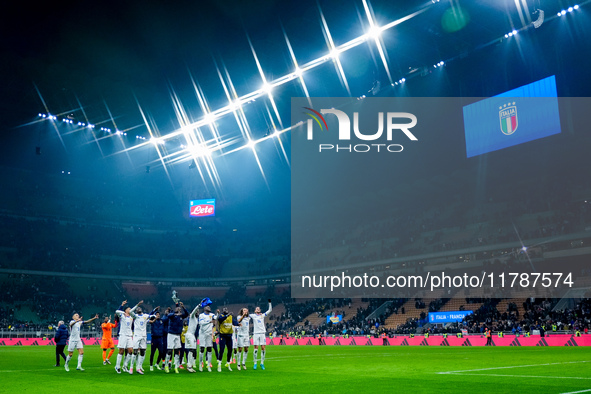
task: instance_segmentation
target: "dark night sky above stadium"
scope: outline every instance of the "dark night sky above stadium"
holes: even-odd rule
[[[0,164],[56,172],[66,167],[90,174],[119,176],[143,174],[146,163],[153,167],[150,176],[180,191],[208,196],[199,186],[186,187],[188,161],[165,175],[153,148],[129,156],[108,156],[118,145],[101,142],[101,152],[83,139],[68,135],[62,144],[50,130],[42,131],[29,125],[42,112],[65,114],[83,109],[92,123],[110,125],[111,115],[120,129],[129,129],[128,146],[135,144],[130,134],[148,135],[139,107],[154,123],[162,135],[179,128],[170,94],[176,93],[193,121],[203,117],[191,78],[199,85],[213,110],[228,104],[215,67],[226,67],[239,96],[259,89],[262,83],[247,37],[247,33],[269,81],[292,72],[294,67],[284,36],[284,31],[300,64],[328,54],[320,16],[320,8],[337,46],[365,33],[368,23],[361,0],[291,1],[232,1],[159,1],[16,3],[0,17],[2,56],[0,79],[4,97],[0,106],[1,130]],[[587,67],[570,68],[569,63],[588,64],[590,52],[577,49],[589,34],[587,7],[582,3],[580,15],[555,20],[557,11],[571,4],[545,0],[520,2],[529,6],[530,15],[537,5],[546,9],[546,23],[541,29],[524,29],[519,41],[502,39],[505,33],[528,25],[528,15],[524,14],[524,26],[515,0],[445,1],[371,1],[377,23],[383,25],[429,6],[427,11],[383,33],[383,41],[393,79],[407,77],[405,88],[384,88],[378,95],[425,96],[488,96],[557,73],[560,95],[589,96],[588,84],[563,83],[587,79]],[[225,197],[238,195],[241,205],[260,197],[275,212],[289,212],[290,168],[276,143],[258,149],[266,179],[262,176],[251,152],[239,151],[218,161]],[[376,47],[369,42],[342,56],[351,96],[366,95],[376,80],[388,81]],[[311,96],[349,96],[329,62],[305,75]],[[299,85],[293,84],[274,94],[286,127],[289,123],[290,97],[304,95]],[[264,106],[257,104],[248,108],[254,138],[261,138],[268,130]],[[227,137],[241,136],[235,126],[221,131]],[[445,69],[433,71],[433,64],[445,59]],[[34,157],[34,146],[42,146],[42,158]],[[289,154],[289,135],[282,139]]]

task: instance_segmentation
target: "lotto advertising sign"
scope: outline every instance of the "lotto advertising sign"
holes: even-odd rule
[[[215,199],[209,199],[205,200],[194,200],[190,201],[190,217],[200,217],[215,216]]]

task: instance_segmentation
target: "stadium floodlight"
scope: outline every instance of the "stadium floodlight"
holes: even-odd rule
[[[232,101],[230,101],[229,106],[230,110],[233,111],[237,110],[237,109],[241,108],[242,104],[243,103],[239,100],[241,99],[236,99]]]
[[[518,31],[516,30],[514,30],[512,31],[513,35],[517,35]]]
[[[369,38],[377,39],[378,38],[381,36],[382,30],[380,27],[373,25],[366,34],[366,39]]]
[[[559,18],[561,16],[561,12],[558,12],[557,15]]]
[[[572,12],[573,11],[573,7],[569,7],[567,10],[569,11],[567,12]]]
[[[577,4],[576,6],[575,4],[573,8],[576,10],[577,10],[579,9],[579,5]]]
[[[262,87],[262,91],[266,93],[267,94],[271,94],[272,90],[273,90],[273,86],[267,82],[265,82]]]
[[[566,10],[562,10],[561,13],[561,15],[565,15],[566,14]]]
[[[215,121],[216,117],[212,112],[211,112],[204,114],[204,120],[206,124],[211,124]]]

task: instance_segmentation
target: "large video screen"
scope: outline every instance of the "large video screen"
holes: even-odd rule
[[[553,135],[561,132],[556,84],[555,75],[480,101],[463,107],[466,148],[467,157],[471,157]]]
[[[215,199],[207,199],[203,200],[190,200],[190,217],[198,217],[215,216]]]

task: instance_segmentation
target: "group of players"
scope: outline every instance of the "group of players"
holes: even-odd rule
[[[219,335],[219,345],[217,370],[221,372],[224,350],[227,349],[225,366],[231,371],[232,352],[234,351],[238,370],[247,369],[246,364],[250,343],[250,331],[251,321],[253,328],[252,343],[254,347],[253,369],[257,369],[257,360],[260,346],[260,368],[264,370],[266,335],[265,317],[273,311],[270,298],[267,312],[262,313],[260,307],[256,307],[254,314],[250,314],[247,308],[242,308],[238,316],[234,316],[225,307],[221,312],[212,313],[209,299],[205,299],[189,313],[182,302],[177,302],[174,309],[168,307],[163,314],[158,306],[149,313],[144,313],[141,307],[143,300],[132,308],[124,300],[116,312],[116,322],[111,324],[111,317],[106,317],[102,325],[103,335],[101,344],[104,365],[111,364],[110,360],[115,348],[112,336],[112,330],[119,325],[119,340],[117,345],[118,351],[115,370],[118,374],[125,372],[131,374],[135,372],[144,375],[143,365],[147,348],[147,325],[151,324],[151,341],[150,370],[161,369],[159,361],[164,360],[164,371],[169,374],[171,369],[178,374],[182,357],[181,350],[181,335],[184,331],[184,347],[187,354],[187,371],[192,373],[206,369],[211,372],[212,349],[216,346],[216,330]],[[76,348],[79,354],[77,370],[82,371],[83,345],[80,335],[81,326],[98,318],[98,315],[89,320],[84,321],[78,314],[74,314],[69,324],[70,332],[67,357],[65,361],[65,370],[69,372],[69,363]],[[154,355],[158,350],[158,357],[154,365]],[[197,359],[197,346],[199,346],[199,355]],[[198,309],[203,309],[201,314]]]

